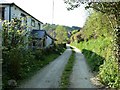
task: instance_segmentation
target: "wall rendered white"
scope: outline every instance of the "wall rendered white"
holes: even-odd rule
[[[6,6],[5,11],[5,20],[9,20],[9,6]]]
[[[34,29],[39,29],[38,22],[39,24],[39,22],[30,16],[26,13],[21,10],[15,6],[13,5],[11,8],[11,16],[10,14],[11,18],[10,16],[11,19],[16,17],[20,19],[21,15],[21,13],[22,13],[27,16],[27,22],[28,30],[30,30],[30,31]],[[9,11],[10,7],[9,9],[10,5],[1,5],[0,7],[5,7],[5,20],[9,20],[9,13],[10,15]],[[35,22],[35,27],[31,25],[31,20],[32,18]],[[40,23],[40,27],[41,25],[40,29],[42,29],[42,23]],[[1,24],[0,27],[1,29]]]
[[[51,46],[49,45],[52,44],[52,39],[48,36],[47,35],[46,43],[46,47],[47,47]]]
[[[14,17],[20,18],[21,17],[21,13],[24,13],[22,14],[26,15],[27,19],[27,25],[29,30],[38,29],[39,29],[38,23],[40,23],[39,22],[30,16],[26,13],[25,13],[18,8],[14,6],[12,7],[11,8],[11,18],[16,18]],[[35,22],[35,27],[31,25],[31,20],[32,18]],[[41,23],[40,24],[42,26]],[[40,28],[42,29],[42,27]]]

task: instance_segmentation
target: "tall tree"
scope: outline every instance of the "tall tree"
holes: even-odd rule
[[[116,22],[116,26],[113,26],[113,24],[111,20],[108,21],[111,23],[111,28],[112,26],[114,30],[113,33],[114,31],[115,41],[114,39],[115,45],[115,53],[116,59],[119,63],[120,65],[120,1],[118,0],[114,0],[117,2],[109,2],[111,1],[106,2],[102,2],[98,1],[99,2],[94,2],[94,0],[93,1],[93,3],[92,0],[91,1],[91,2],[88,2],[88,0],[64,0],[64,1],[68,6],[69,4],[68,10],[74,10],[72,9],[77,8],[82,4],[86,3],[86,7],[85,7],[86,9],[91,8],[96,11],[100,12],[104,14],[109,18],[111,18],[115,20]]]
[[[120,88],[120,77],[119,73],[117,73],[120,72],[120,8],[119,10],[120,6],[120,1],[118,0],[114,0],[114,2],[109,2],[113,0],[108,0],[108,2],[100,2],[100,0],[97,2],[87,2],[90,1],[97,1],[95,0],[84,0],[85,1],[81,0],[64,0],[65,2],[65,3],[69,5],[68,10],[73,10],[73,9],[78,7],[83,3],[87,3],[86,4],[86,8],[85,6],[86,9],[92,8],[95,11],[102,13],[104,15],[106,15],[109,20],[109,22],[112,28],[111,30],[114,30],[110,32],[113,32],[114,38],[114,48],[110,49],[113,51],[114,51],[114,55],[113,58],[115,55],[116,60],[115,58],[111,63],[111,59],[105,61],[105,62],[102,66],[101,71],[100,69],[99,75],[102,80],[103,83],[111,87],[116,88],[114,87]],[[107,71],[106,69],[107,65],[112,69],[110,70]],[[114,70],[119,71],[117,72],[115,72]],[[112,21],[113,19],[114,21],[114,22]],[[87,34],[89,33],[87,32],[86,32]],[[110,73],[113,72],[113,74]],[[105,0],[101,0],[103,1]],[[103,19],[102,21],[104,21]],[[114,23],[115,21],[115,25]],[[115,64],[116,63],[118,64]],[[114,77],[116,78],[113,78]]]
[[[62,26],[57,26],[56,30],[55,30],[57,42],[58,43],[60,44],[66,42],[68,37],[67,36],[67,30]]]

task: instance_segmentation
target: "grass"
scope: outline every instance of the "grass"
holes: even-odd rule
[[[65,68],[61,77],[61,83],[60,87],[63,88],[68,88],[69,86],[69,82],[70,76],[72,72],[72,69],[74,64],[75,58],[74,59],[75,53],[72,49],[72,55],[71,55],[67,64],[65,67]]]
[[[89,66],[93,72],[97,72],[99,74],[97,75],[100,79],[100,82],[106,86],[108,86],[110,88],[120,88],[119,84],[120,82],[120,80],[118,72],[118,64],[116,59],[115,58],[114,54],[111,52],[114,50],[112,42],[111,44],[112,37],[99,37],[96,39],[90,39],[90,40],[78,43],[75,43],[75,42],[71,44],[71,45],[75,46],[80,49],[85,56],[86,59]]]
[[[34,65],[37,65],[28,72],[26,72],[26,76],[25,74],[24,79],[18,81],[18,85],[23,82],[30,78],[31,77],[35,74],[37,73],[37,71],[41,69],[45,66],[51,62],[59,56],[59,54],[52,53],[48,55],[43,59],[45,60],[41,61],[36,61]]]
[[[52,53],[52,52],[48,54],[44,57],[44,60],[38,61],[35,62],[35,66],[37,67],[32,68],[32,70],[31,71],[27,73],[26,77],[24,77],[25,79],[19,81],[19,84],[27,79],[28,79],[32,76],[37,73],[37,71],[41,69],[48,64],[57,58],[60,54],[58,53]],[[65,49],[64,48],[60,51],[58,52],[64,52]]]
[[[90,39],[90,40],[86,42],[86,41],[78,43],[72,43],[71,45],[75,46],[80,49],[85,56],[85,57],[87,60],[87,62],[90,67],[92,71],[94,71],[98,72],[99,70],[99,66],[103,64],[104,59],[106,59],[107,60],[110,55],[109,53],[112,51],[110,51],[111,45],[111,37],[107,38],[109,37],[106,38],[100,37],[96,39]]]
[[[18,51],[17,50],[15,55],[14,52],[16,51],[13,51],[10,53],[4,55],[4,60],[5,58],[3,68],[4,69],[3,76],[3,88],[7,88],[9,87],[8,84],[8,80],[15,79],[13,80],[17,81],[18,87],[20,84],[21,83],[25,81],[31,77],[35,74],[36,74],[38,70],[39,70],[48,64],[55,59],[61,54],[59,53],[63,53],[65,50],[66,49],[62,46],[58,46],[60,47],[51,48],[53,49],[43,50],[43,52],[41,52],[41,50],[36,51],[38,52],[34,51],[36,52],[31,52],[25,51],[27,52],[22,52],[22,53]],[[10,63],[9,67],[11,68],[8,68],[8,65],[6,68],[5,66],[9,64]],[[19,56],[21,55],[21,56],[19,59],[18,56]],[[19,76],[19,78],[17,77],[14,76]],[[10,58],[8,57],[9,55],[10,57]],[[21,67],[18,67],[19,66]]]

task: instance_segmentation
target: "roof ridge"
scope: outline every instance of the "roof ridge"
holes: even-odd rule
[[[7,3],[9,2],[5,3],[0,3],[0,5],[14,5],[21,10],[26,13],[33,18],[43,24],[43,22],[42,22],[30,14],[26,11],[24,10],[13,2],[11,3]]]

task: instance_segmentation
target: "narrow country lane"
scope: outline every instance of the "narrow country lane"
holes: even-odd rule
[[[75,53],[75,59],[76,59],[73,67],[73,71],[70,77],[70,88],[95,88],[95,87],[90,80],[91,77],[92,79],[92,75],[89,71],[89,68],[88,67],[85,59],[83,54],[80,52],[80,50],[74,47]]]
[[[59,88],[59,85],[62,73],[66,64],[67,64],[67,62],[72,52],[69,46],[67,44],[67,48],[65,52],[60,56],[48,65],[43,68],[42,70],[38,71],[38,73],[32,77],[32,78],[21,85],[20,88]]]

